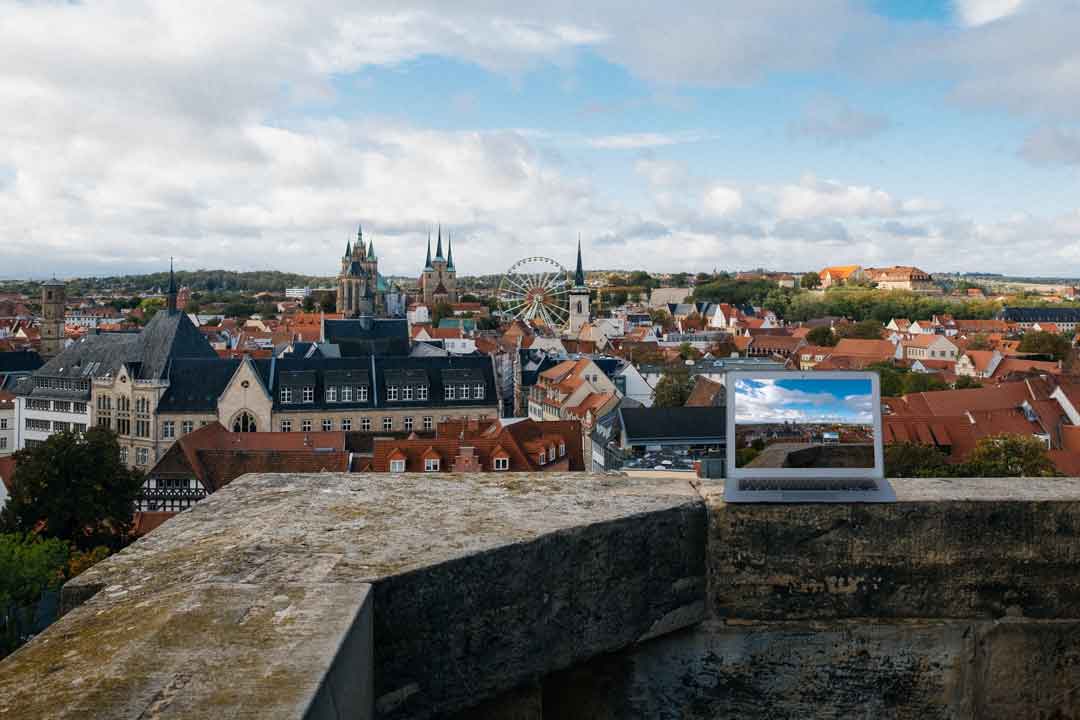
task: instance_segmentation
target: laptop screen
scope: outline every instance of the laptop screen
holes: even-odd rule
[[[774,475],[776,471],[865,470],[871,473],[878,459],[875,450],[875,385],[870,375],[861,373],[761,373],[732,377],[732,398],[734,467],[746,474]],[[803,474],[796,472],[780,472],[781,476]]]

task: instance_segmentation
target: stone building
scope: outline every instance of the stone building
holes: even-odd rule
[[[447,255],[443,256],[441,225],[438,230],[436,254],[432,259],[430,240],[429,236],[425,265],[419,279],[420,293],[423,304],[432,307],[440,303],[447,303],[452,304],[460,301],[456,281],[456,270],[453,259],[451,240],[448,231],[447,246]]]
[[[42,320],[40,326],[41,343],[40,350],[42,355],[50,358],[58,355],[64,346],[65,332],[65,319],[66,289],[63,282],[53,279],[42,285]]]
[[[365,244],[361,226],[358,231],[355,245],[347,242],[337,283],[337,312],[348,318],[386,312],[386,296],[390,289],[384,278],[378,273],[378,260],[375,252],[373,240]]]

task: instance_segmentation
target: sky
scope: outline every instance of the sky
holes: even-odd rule
[[[735,410],[737,423],[816,422],[873,424],[873,398],[870,380],[824,379],[796,379],[790,380],[758,379],[754,380],[739,380],[736,384]]]
[[[109,274],[163,269],[173,255],[179,268],[275,269],[330,275],[359,223],[375,241],[383,274],[418,275],[428,231],[438,223],[454,234],[456,266],[461,274],[499,273],[524,256],[545,255],[572,269],[579,233],[586,268],[700,271],[769,268],[799,271],[834,264],[914,264],[926,270],[1080,277],[1080,0],[686,0],[675,5],[637,0],[517,0],[276,2],[0,0],[0,277]]]

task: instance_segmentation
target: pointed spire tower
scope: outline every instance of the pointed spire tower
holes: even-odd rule
[[[452,247],[451,238],[448,230],[447,247],[447,270],[450,271],[455,271],[455,270],[452,252]]]
[[[366,254],[362,231],[362,225],[358,225],[358,230],[356,243],[354,247],[357,257],[363,259]]]
[[[373,262],[377,259],[376,254],[374,248],[374,243],[373,239],[368,241],[367,250],[367,254],[366,259]]]
[[[590,291],[586,284],[581,252],[581,241],[579,233],[576,268],[573,287],[569,291],[570,306],[569,329],[571,335],[577,336],[582,326],[590,321]]]
[[[173,258],[170,256],[170,263],[169,284],[167,294],[167,311],[174,314],[177,310],[178,290],[177,288],[173,264]]]
[[[438,227],[437,246],[436,255],[435,259],[438,260],[444,260],[442,247],[441,226],[441,222]]]
[[[431,252],[431,235],[429,230],[427,241],[427,251],[425,263],[424,268],[425,271],[429,271],[433,270]]]

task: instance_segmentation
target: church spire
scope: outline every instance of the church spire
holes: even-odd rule
[[[169,284],[167,294],[167,310],[172,313],[177,311],[177,299],[178,293],[173,265],[173,258],[170,256],[170,263]]]
[[[575,286],[580,287],[585,287],[585,275],[583,269],[581,250],[581,246],[580,233],[579,233],[577,253],[577,262],[575,276]]]
[[[362,231],[362,225],[358,225],[358,230],[356,244],[354,247],[354,249],[359,257],[362,258],[366,255]]]
[[[429,230],[427,241],[427,251],[425,264],[424,269],[427,270],[432,270],[431,247],[431,235]]]
[[[367,250],[367,254],[366,258],[368,261],[372,261],[376,260],[376,256],[374,248],[374,243],[373,239],[368,241]]]
[[[345,251],[345,255],[343,255],[347,258],[351,256],[352,250],[351,240],[347,240],[346,250]]]
[[[438,227],[437,247],[436,254],[436,260],[442,260],[443,258],[442,242],[441,231],[441,222]]]
[[[455,270],[454,265],[452,253],[452,247],[450,235],[449,230],[448,232],[447,245],[448,249],[447,254],[447,270],[451,271]]]

